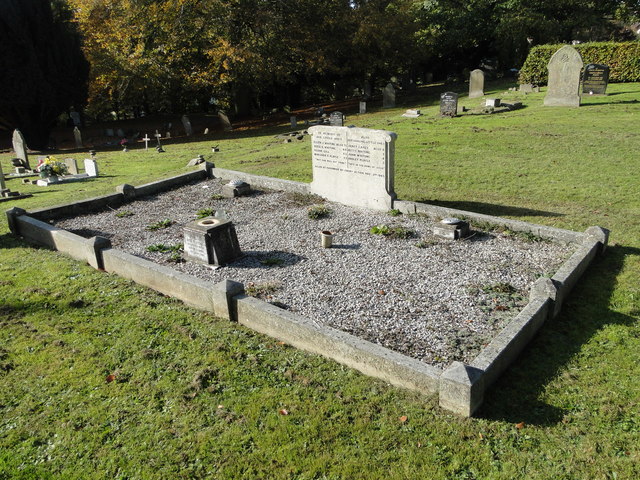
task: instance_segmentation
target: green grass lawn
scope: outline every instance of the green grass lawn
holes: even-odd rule
[[[5,217],[0,224],[0,478],[272,478],[295,479],[374,478],[397,479],[640,479],[640,84],[610,84],[607,97],[586,97],[580,109],[542,107],[543,93],[523,96],[498,83],[487,92],[508,102],[523,101],[525,109],[491,115],[472,114],[483,99],[460,99],[472,111],[455,119],[437,117],[437,95],[444,87],[425,89],[390,111],[373,108],[365,116],[347,111],[347,124],[396,131],[396,190],[399,197],[582,231],[592,224],[612,229],[610,248],[590,268],[557,320],[544,326],[532,343],[487,395],[477,418],[463,420],[440,409],[436,400],[388,386],[328,360],[299,351],[111,275],[99,272],[55,252],[29,246],[9,234]],[[289,129],[284,125],[267,129],[227,133],[167,144],[165,154],[135,148],[128,152],[98,150],[99,179],[44,188],[21,184],[17,179],[7,180],[7,188],[35,194],[32,198],[2,203],[2,207],[36,208],[106,193],[121,183],[139,184],[185,171],[187,161],[201,153],[220,167],[302,181],[311,181],[310,141],[285,144],[274,136]],[[414,120],[400,117],[405,108],[420,108],[424,115]],[[4,173],[10,171],[9,154],[0,154]],[[210,153],[212,144],[220,146],[220,153]]]

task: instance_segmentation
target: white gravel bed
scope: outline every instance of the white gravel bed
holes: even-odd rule
[[[256,192],[249,196],[232,199],[219,199],[222,183],[218,180],[208,180],[125,205],[120,208],[58,221],[55,225],[88,237],[98,235],[110,238],[114,247],[213,282],[230,279],[244,283],[249,292],[313,320],[358,336],[438,367],[445,367],[453,361],[470,362],[500,329],[527,303],[529,286],[539,277],[551,274],[571,253],[571,247],[548,242],[523,240],[502,234],[476,232],[469,238],[457,241],[441,239],[432,235],[433,221],[424,216],[410,215],[391,216],[386,212],[375,212],[326,202],[331,211],[329,217],[317,220],[308,218],[308,205],[298,204],[289,192]],[[207,208],[226,212],[234,223],[244,256],[229,265],[217,268],[190,262],[175,262],[176,253],[151,253],[146,248],[156,244],[171,246],[183,243],[183,226],[196,219],[198,210]],[[375,225],[401,226],[416,233],[412,238],[400,239],[369,233]],[[336,232],[333,249],[320,247],[320,230]],[[167,228],[148,230],[147,226],[166,219],[174,222]]]

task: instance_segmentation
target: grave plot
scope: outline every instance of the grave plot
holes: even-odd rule
[[[57,222],[57,226],[87,237],[98,235],[109,238],[114,247],[214,283],[227,279],[243,282],[248,293],[289,311],[298,313],[315,322],[341,330],[437,367],[445,367],[453,361],[470,362],[487,343],[527,304],[530,286],[539,277],[552,274],[572,251],[570,246],[502,233],[473,230],[470,236],[460,240],[450,240],[434,236],[434,220],[422,215],[399,215],[397,211],[374,211],[324,201],[315,195],[268,191],[255,191],[246,197],[226,198],[221,195],[223,184],[218,180],[208,180],[130,203],[121,207]],[[227,217],[234,223],[242,256],[222,268],[184,260],[184,228],[197,218],[212,215]],[[321,230],[334,233],[332,248],[321,248]]]

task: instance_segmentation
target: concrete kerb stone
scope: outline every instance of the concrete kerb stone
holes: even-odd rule
[[[483,371],[456,361],[451,364],[443,373],[440,378],[439,387],[439,403],[441,407],[462,416],[469,417],[476,411],[483,402],[485,389]]]
[[[317,323],[302,316],[282,309],[258,299],[244,295],[236,297],[238,322],[256,331],[281,340],[297,348],[321,355],[358,370],[365,374],[385,381],[394,385],[430,395],[438,391],[439,380],[442,370],[341,331]]]
[[[24,209],[18,207],[14,207],[6,211],[7,220],[10,231],[15,235],[19,235],[18,229],[17,218],[18,217],[27,213]]]
[[[131,201],[135,199],[136,197],[136,188],[133,186],[129,184],[123,184],[116,187],[116,192],[122,194],[126,202]]]
[[[208,177],[208,173],[206,169],[200,169],[172,177],[152,182],[136,187],[135,188],[136,197],[143,197],[149,195],[156,194],[170,189],[175,187],[184,185],[197,180],[201,180]]]
[[[258,187],[281,191],[292,192],[307,194],[311,192],[310,185],[305,183],[262,176],[231,170],[217,168],[213,168],[212,173],[213,177],[228,180],[238,179],[250,184],[253,188]]]

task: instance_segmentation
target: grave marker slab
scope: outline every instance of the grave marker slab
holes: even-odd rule
[[[218,116],[223,126],[224,131],[232,131],[233,129],[232,125],[228,117],[223,111],[218,111]]]
[[[185,130],[185,132],[187,136],[191,136],[193,135],[193,131],[192,126],[190,120],[187,115],[183,115],[182,118],[182,123]]]
[[[97,177],[98,175],[98,168],[97,163],[95,160],[91,159],[84,159],[84,167],[86,174],[90,177]]]
[[[394,190],[394,157],[396,134],[389,131],[360,128],[328,126],[315,126],[308,129],[312,139],[312,155],[313,181],[311,185],[312,192],[333,201],[349,205],[381,210],[390,210],[396,197]]]
[[[446,116],[453,117],[457,116],[458,102],[458,94],[454,92],[443,92],[440,97],[440,116]]]
[[[116,132],[117,136],[121,138],[123,138],[125,137],[125,133],[123,129],[122,128],[118,128]]]
[[[13,148],[17,158],[22,159],[28,170],[31,170],[28,160],[28,155],[25,141],[23,135],[18,129],[14,129],[12,141],[13,143]]]
[[[76,125],[73,130],[74,137],[76,146],[76,148],[82,148],[83,146],[81,133],[78,127]]]
[[[585,67],[583,75],[582,88],[582,93],[592,95],[606,95],[606,90],[608,85],[610,68],[606,65],[594,64],[590,64]]]
[[[547,93],[544,100],[544,106],[555,106],[580,107],[580,75],[583,65],[582,58],[575,48],[565,45],[553,54],[549,62],[548,67],[548,82]]]
[[[394,108],[396,103],[396,93],[392,83],[388,83],[386,87],[383,90],[383,108]]]
[[[360,101],[359,104],[359,113],[362,114],[366,114],[367,110],[367,105],[366,101]]]
[[[476,98],[484,96],[484,86],[485,76],[484,72],[480,69],[476,69],[470,72],[469,89],[469,98]]]
[[[341,112],[337,111],[336,112],[332,112],[329,117],[329,124],[332,126],[343,126],[344,124],[344,116]]]
[[[79,173],[76,159],[74,158],[66,158],[65,157],[64,162],[66,164],[67,168],[69,174],[76,175]]]
[[[296,129],[297,127],[297,117],[295,116],[290,116],[290,124],[292,129]]]

